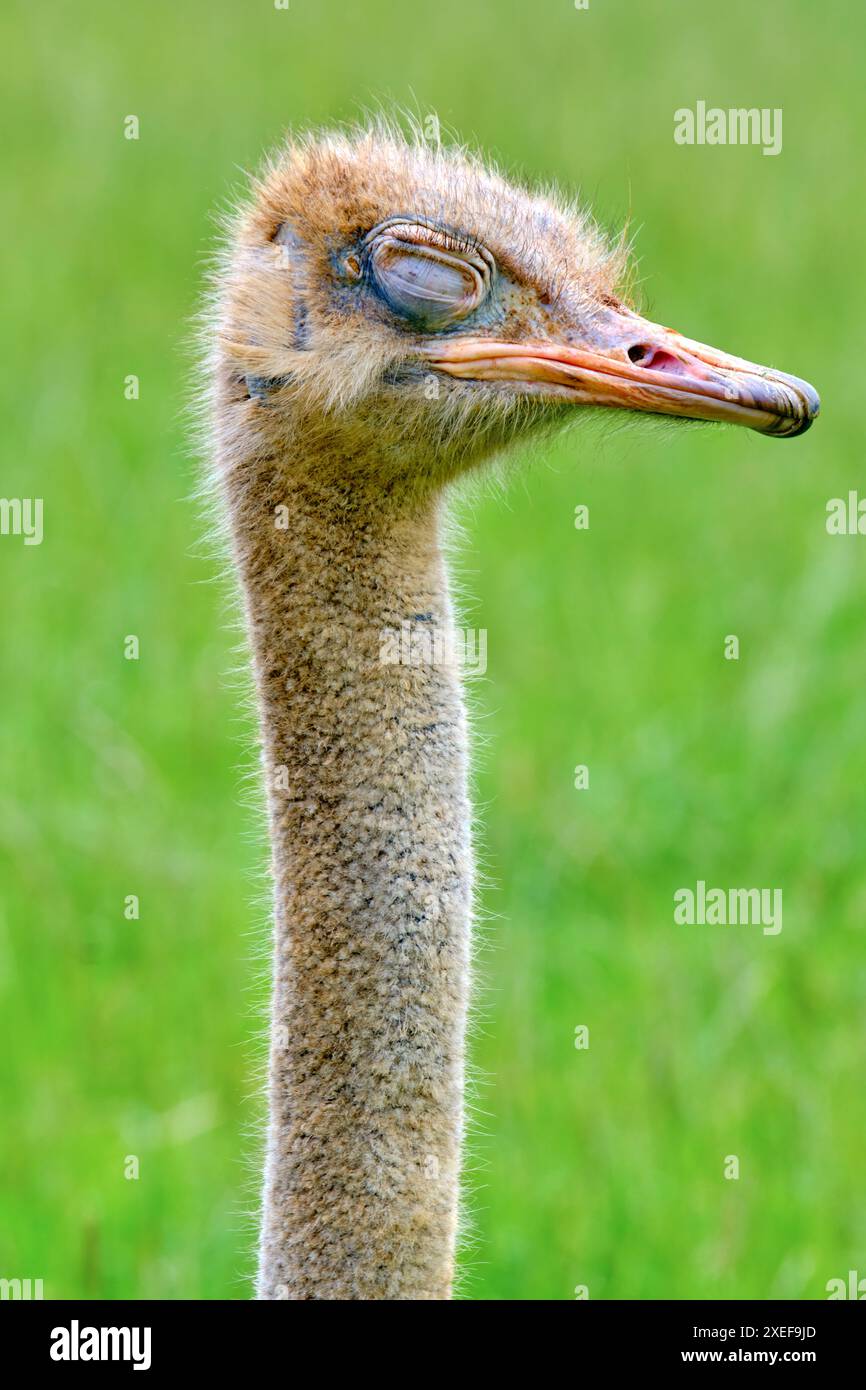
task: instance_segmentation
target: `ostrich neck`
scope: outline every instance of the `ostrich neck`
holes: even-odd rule
[[[275,946],[269,1091],[270,1103],[258,1293],[261,1298],[448,1298],[450,1291],[457,1216],[471,876],[465,726],[459,679],[446,642],[452,619],[440,544],[438,502],[409,505],[308,486],[279,497],[267,464],[234,474],[230,500],[254,657],[263,737],[275,884]],[[416,638],[425,659],[406,664],[406,632]]]

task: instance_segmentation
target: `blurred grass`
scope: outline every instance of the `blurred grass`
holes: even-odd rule
[[[711,6],[505,1],[484,5],[293,0],[286,14],[266,3],[100,3],[53,7],[11,3],[2,8],[5,225],[11,252],[1,272],[10,365],[0,379],[3,495],[45,497],[44,546],[0,539],[5,618],[0,646],[0,1002],[5,1038],[0,1084],[0,1275],[43,1278],[48,1297],[246,1297],[251,1269],[265,919],[258,820],[241,793],[250,737],[232,674],[235,640],[189,495],[195,474],[183,428],[188,327],[212,234],[209,216],[287,124],[351,118],[381,97],[429,111],[515,168],[581,186],[603,219],[638,225],[645,308],[696,336],[806,375],[822,389],[826,413],[808,437],[789,446],[730,431],[659,429],[569,436],[500,494],[488,489],[462,501],[472,543],[461,564],[470,622],[489,631],[489,676],[475,687],[487,910],[476,1062],[480,1121],[472,1142],[474,1247],[464,1270],[468,1297],[566,1299],[583,1283],[594,1297],[822,1297],[827,1279],[866,1267],[863,1052],[866,785],[864,539],[826,536],[825,501],[862,484],[863,191],[855,160],[865,131],[861,62],[866,16],[837,0]],[[784,932],[673,928],[672,891],[700,877],[714,884],[783,886]],[[679,148],[672,141],[673,110],[696,102],[784,108],[784,150]],[[740,663],[721,660],[724,634],[740,635]],[[590,764],[590,791],[572,790],[575,763]],[[122,660],[125,634],[140,636],[141,661]],[[590,505],[590,531],[572,529],[575,503]],[[722,1180],[724,1156],[740,1156],[740,1182]],[[141,117],[140,142],[121,138],[128,113]],[[141,377],[140,401],[123,399],[125,374]],[[141,898],[140,921],[122,915],[128,893]],[[590,1027],[589,1052],[572,1047],[579,1023]],[[140,1180],[123,1178],[128,1154],[140,1157]]]

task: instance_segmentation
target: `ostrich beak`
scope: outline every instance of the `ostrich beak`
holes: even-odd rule
[[[617,310],[600,319],[592,331],[592,341],[555,341],[506,342],[488,338],[456,338],[431,345],[425,354],[433,367],[460,379],[508,382],[533,390],[553,391],[556,396],[584,405],[593,405],[700,420],[737,423],[776,437],[793,437],[806,431],[821,408],[817,392],[805,381],[772,368],[760,366],[685,337],[626,310]]]

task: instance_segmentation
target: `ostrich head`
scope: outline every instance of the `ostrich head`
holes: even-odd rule
[[[610,245],[585,212],[515,186],[460,152],[410,143],[381,128],[351,136],[327,136],[295,143],[267,170],[234,231],[220,307],[216,388],[225,443],[253,438],[260,456],[295,458],[295,468],[351,485],[434,487],[526,432],[563,423],[579,407],[736,423],[781,438],[803,433],[819,411],[819,397],[806,381],[732,356],[650,321],[631,309],[619,293],[626,258],[622,245]]]

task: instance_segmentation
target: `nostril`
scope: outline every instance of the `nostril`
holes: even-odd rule
[[[651,344],[634,344],[628,350],[628,356],[631,362],[652,371],[676,374],[688,374],[688,369],[685,363],[672,354]]]

